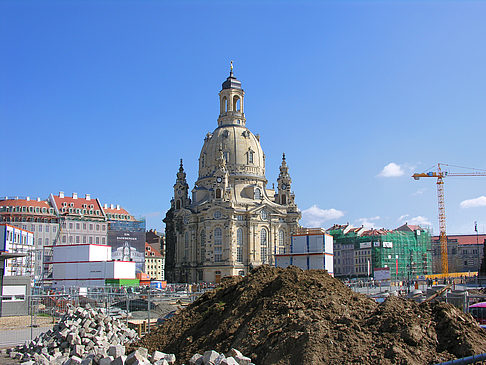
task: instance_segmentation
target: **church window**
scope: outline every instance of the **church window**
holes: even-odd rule
[[[184,239],[184,256],[187,261],[189,257],[189,233],[187,232],[185,232]]]
[[[222,215],[221,213],[222,212],[218,210],[216,211],[215,211],[213,215],[215,219],[220,219]]]
[[[222,232],[221,228],[216,228],[214,231],[214,261],[217,262],[222,262]]]
[[[240,221],[244,221],[244,216],[242,215],[237,215],[237,220]]]
[[[224,151],[223,154],[224,159],[226,163],[229,163],[229,153],[228,151]]]
[[[237,233],[237,262],[243,262],[243,230],[242,228],[238,228]]]
[[[205,254],[206,236],[204,228],[201,232],[200,237],[201,242],[200,243],[200,257],[201,261],[204,261],[205,259]]]
[[[233,111],[241,112],[241,101],[239,97],[238,96],[234,96],[233,101]]]
[[[261,218],[262,220],[266,220],[268,217],[267,212],[266,210],[262,210],[261,213]]]
[[[286,204],[286,195],[282,195],[282,200],[281,198],[282,204]]]
[[[184,216],[183,220],[184,224],[188,224],[189,222],[189,216],[185,215],[187,216]]]
[[[176,203],[176,209],[180,209],[181,208],[181,204],[180,200],[177,200]]]
[[[261,199],[261,190],[259,188],[255,188],[254,193],[254,199]]]
[[[260,236],[261,259],[262,264],[266,264],[267,263],[268,249],[268,242],[267,240],[268,236],[267,231],[264,227],[261,231]]]
[[[222,196],[221,192],[221,189],[216,189],[216,199],[221,199],[221,194]]]
[[[283,230],[280,230],[278,234],[279,253],[279,254],[283,254],[285,253],[285,249],[284,242],[285,234]]]
[[[254,152],[250,150],[249,150],[247,154],[248,158],[248,164],[253,164],[254,162]]]

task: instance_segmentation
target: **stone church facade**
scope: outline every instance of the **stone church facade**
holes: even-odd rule
[[[301,214],[296,205],[294,195],[291,191],[291,181],[284,153],[277,183],[277,189],[268,189],[265,174],[265,157],[258,136],[247,129],[244,111],[244,93],[240,81],[235,78],[231,67],[230,75],[223,84],[219,94],[220,110],[217,129],[205,136],[199,159],[199,176],[189,198],[189,188],[181,160],[170,208],[164,220],[166,224],[166,278],[171,282],[218,282],[223,276],[246,275],[251,268],[263,264],[274,265],[274,254],[287,252],[290,248],[291,234],[298,229]]]

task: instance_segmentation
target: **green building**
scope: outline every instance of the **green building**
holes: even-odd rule
[[[334,276],[339,277],[374,277],[376,269],[389,269],[390,280],[403,280],[415,278],[420,275],[432,274],[432,261],[430,249],[431,245],[431,237],[428,231],[419,226],[406,224],[394,230],[357,228],[347,225],[335,225],[326,231],[334,237]]]

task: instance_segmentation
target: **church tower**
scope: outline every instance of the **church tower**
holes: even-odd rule
[[[220,114],[218,120],[218,126],[235,125],[246,126],[246,121],[244,111],[244,92],[241,86],[241,82],[234,77],[233,70],[233,64],[231,60],[230,75],[222,85],[222,89],[219,94],[220,100]]]
[[[265,156],[258,135],[253,134],[247,127],[244,111],[244,93],[241,82],[234,76],[232,63],[230,73],[222,85],[219,95],[219,114],[216,128],[205,136],[200,152],[198,176],[189,198],[186,177],[181,161],[170,209],[166,214],[164,221],[166,225],[166,277],[171,282],[219,282],[224,276],[245,275],[255,266],[275,263],[275,254],[289,252],[292,233],[298,230],[301,214],[294,202],[294,194],[290,191],[291,181],[284,155],[280,169],[277,189],[267,187],[268,182],[265,173]]]
[[[174,189],[173,208],[178,210],[189,205],[191,200],[188,197],[188,193],[189,187],[186,180],[186,174],[183,167],[183,163],[181,158],[180,162],[180,166],[177,175],[176,183],[174,185]]]
[[[294,205],[295,196],[291,191],[291,184],[292,180],[291,179],[288,171],[288,167],[286,161],[285,153],[283,153],[281,166],[280,167],[280,172],[277,181],[278,194],[276,196],[276,203],[283,205]]]

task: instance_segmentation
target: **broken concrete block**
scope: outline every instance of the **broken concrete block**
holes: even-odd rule
[[[203,362],[205,365],[209,364],[213,365],[216,364],[216,360],[219,358],[220,354],[217,352],[213,350],[209,350],[211,351],[206,351],[203,356]]]
[[[189,361],[189,364],[194,365],[199,365],[203,364],[203,355],[199,354],[194,354]]]

